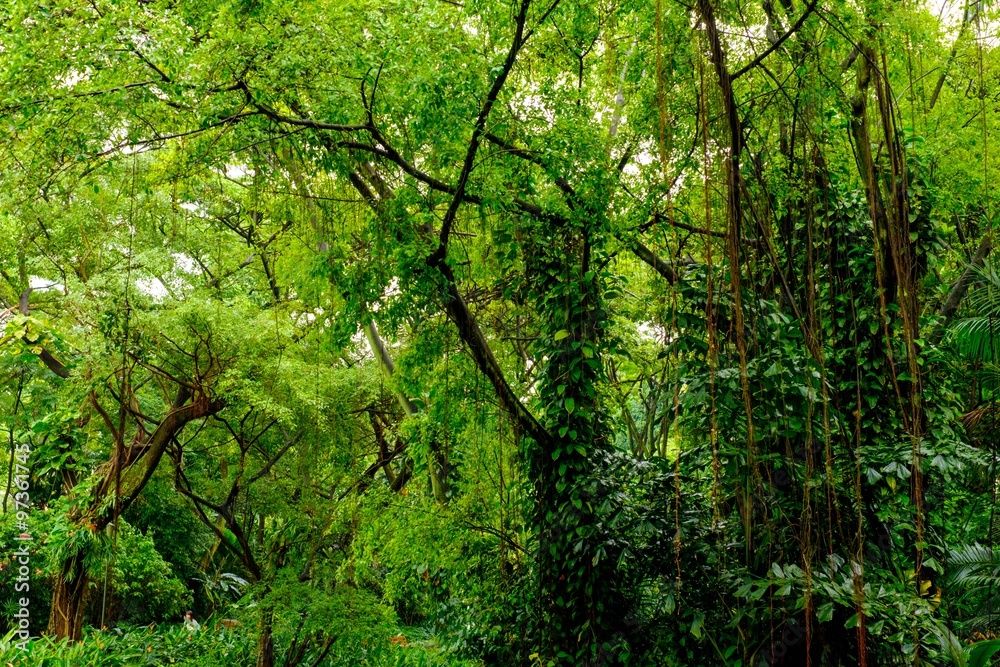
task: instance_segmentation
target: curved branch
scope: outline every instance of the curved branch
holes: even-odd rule
[[[737,79],[761,63],[769,55],[783,44],[789,37],[800,29],[809,15],[814,11],[818,4],[818,0],[812,0],[804,12],[792,27],[774,42],[758,56],[754,60],[730,75],[730,81]]]
[[[225,406],[221,399],[202,398],[191,403],[186,403],[192,393],[185,387],[181,387],[168,413],[160,423],[149,439],[144,457],[146,464],[142,475],[127,497],[119,506],[117,513],[121,514],[136,500],[154,473],[169,443],[189,422],[215,414]],[[109,487],[115,475],[116,460],[102,483],[102,488]],[[100,528],[109,523],[114,517],[106,516],[96,522]],[[93,496],[103,502],[104,493],[98,493]]]
[[[38,355],[42,362],[55,374],[59,377],[65,379],[69,377],[69,368],[64,364],[55,358],[48,350],[43,347]],[[29,287],[20,296],[18,306],[21,314],[27,317],[30,313],[29,306],[29,300],[30,294],[33,290]],[[26,338],[25,341],[30,345],[37,345],[39,340],[32,341]]]
[[[264,104],[255,100],[250,93],[249,89],[243,86],[248,102],[262,114],[280,123],[320,130],[326,130],[342,132],[358,131],[369,129],[369,125],[355,125],[328,123],[313,120],[306,118],[300,118],[292,117],[281,114]]]
[[[676,283],[679,279],[679,274],[678,267],[694,265],[693,259],[685,259],[674,262],[669,262],[661,259],[646,246],[637,241],[630,246],[630,250],[641,260],[653,268],[665,279],[671,284]]]
[[[494,387],[501,407],[513,417],[524,433],[543,446],[550,441],[550,436],[530,411],[523,404],[510,386],[474,316],[458,290],[456,278],[450,266],[442,260],[438,267],[444,278],[447,285],[447,293],[444,300],[445,310],[458,329],[460,337],[468,348],[478,368],[487,378]],[[356,172],[350,179],[352,183],[378,215],[383,214],[381,200],[377,199],[361,178]]]
[[[486,121],[515,62],[519,51],[524,44],[524,30],[530,0],[522,0],[516,22],[515,34],[507,56],[496,78],[478,115],[451,203],[444,216],[439,237],[439,246],[430,263],[443,263],[446,256],[450,232],[456,217],[470,175],[472,171],[485,127]]]
[[[492,384],[502,407],[514,418],[525,433],[544,448],[550,440],[549,434],[515,394],[510,386],[474,316],[459,293],[456,280],[450,266],[443,262],[440,269],[447,282],[448,294],[445,300],[445,307],[449,316],[455,323],[460,336],[467,346],[477,366]]]

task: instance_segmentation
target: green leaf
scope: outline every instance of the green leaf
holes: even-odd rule
[[[693,636],[700,639],[702,635],[702,630],[704,625],[705,615],[701,610],[695,612],[690,631]]]
[[[969,667],[985,667],[994,654],[1000,651],[1000,639],[994,639],[976,643],[969,648]]]

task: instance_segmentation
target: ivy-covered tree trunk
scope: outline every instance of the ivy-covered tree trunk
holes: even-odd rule
[[[536,490],[536,521],[539,538],[537,563],[541,596],[540,649],[546,658],[573,665],[610,665],[618,662],[621,621],[628,615],[616,588],[616,558],[601,534],[610,508],[599,475],[607,461],[609,440],[598,392],[605,375],[600,350],[608,349],[604,277],[595,267],[604,247],[603,211],[578,207],[573,216],[560,227],[548,226],[536,228],[536,261],[529,269],[538,310],[545,318],[544,355],[549,359],[538,391],[543,405],[539,419],[552,438],[546,442],[536,443],[530,457]]]

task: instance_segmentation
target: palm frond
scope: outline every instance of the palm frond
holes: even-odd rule
[[[1000,360],[1000,295],[1000,261],[989,259],[981,266],[970,266],[974,284],[966,299],[970,316],[956,322],[949,329],[949,336],[959,353],[972,360],[993,362]]]
[[[968,297],[968,302],[977,314],[984,316],[1000,316],[1000,265],[995,258],[990,258],[980,266],[971,266],[977,286]]]
[[[956,586],[968,589],[976,589],[1000,586],[1000,562],[990,547],[974,543],[950,551],[948,557],[948,564],[951,569],[950,580]]]
[[[957,351],[970,360],[995,362],[1000,359],[1000,316],[986,316],[978,315],[960,320],[951,326],[949,336]]]

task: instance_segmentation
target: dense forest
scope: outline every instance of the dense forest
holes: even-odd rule
[[[983,0],[322,0],[8,0],[0,6],[0,457],[0,661],[7,665],[368,666],[987,666],[1000,646],[1000,518],[998,510],[1000,259],[993,259],[1000,173],[1000,19]]]

